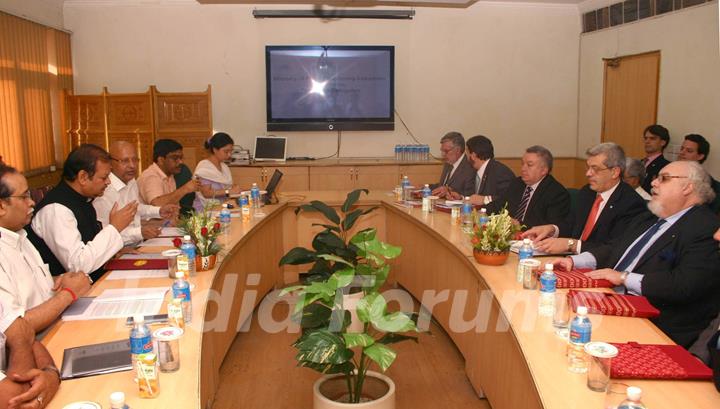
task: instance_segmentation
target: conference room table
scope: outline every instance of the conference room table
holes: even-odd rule
[[[525,289],[515,280],[517,259],[513,253],[504,265],[496,267],[480,265],[474,260],[469,239],[459,226],[451,224],[450,214],[439,212],[425,213],[419,208],[395,202],[391,192],[376,191],[361,197],[358,207],[378,206],[377,210],[362,219],[354,229],[376,226],[380,239],[403,248],[402,255],[393,261],[389,282],[421,301],[448,334],[464,358],[466,374],[479,396],[485,396],[494,409],[555,408],[602,408],[606,394],[591,391],[586,386],[586,376],[568,372],[565,357],[566,341],[556,334],[549,317],[540,317],[537,312],[538,291]],[[300,204],[319,199],[335,207],[342,205],[347,192],[337,191],[285,192],[278,204],[263,206],[261,214],[245,222],[233,216],[229,231],[219,239],[224,247],[214,268],[191,277],[193,317],[180,342],[180,368],[177,372],[160,374],[160,393],[156,399],[141,399],[131,372],[121,372],[64,381],[48,408],[62,408],[71,402],[92,401],[107,409],[110,393],[124,391],[129,407],[210,408],[219,380],[219,369],[232,342],[265,296],[276,297],[275,291],[296,280],[300,269],[295,266],[279,267],[278,260],[288,250],[296,246],[308,247],[322,220],[316,212],[293,212]],[[621,382],[643,388],[643,402],[650,408],[720,408],[720,396],[710,381],[625,380]],[[66,348],[128,338],[129,331],[124,319],[82,321],[60,321],[52,328],[43,340],[59,367]],[[646,319],[591,315],[594,341],[673,344],[666,335]],[[95,296],[112,288],[171,287],[172,279],[108,280],[104,277],[92,287],[90,295]],[[142,248],[144,252],[157,253],[161,248]]]

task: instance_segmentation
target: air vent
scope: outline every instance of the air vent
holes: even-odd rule
[[[591,32],[621,25],[689,7],[700,5],[714,0],[627,0],[627,1],[616,3],[609,6],[590,11],[583,14],[583,33]]]

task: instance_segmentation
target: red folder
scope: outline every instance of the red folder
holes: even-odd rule
[[[165,259],[112,259],[106,263],[105,268],[107,270],[157,270],[168,269],[168,261]]]
[[[568,295],[573,310],[576,311],[578,305],[583,305],[587,307],[589,313],[606,315],[632,317],[651,318],[660,315],[660,311],[650,304],[646,297],[641,296],[623,295],[615,293],[594,292],[586,291],[569,290]]]
[[[679,345],[668,345],[640,344],[633,342],[627,343],[613,343],[619,350],[618,356],[612,359],[611,372],[611,378],[632,379],[712,379],[712,370]]]
[[[610,281],[603,279],[593,279],[585,275],[584,273],[593,270],[587,269],[577,269],[570,271],[554,271],[557,279],[556,288],[611,288],[615,286]]]

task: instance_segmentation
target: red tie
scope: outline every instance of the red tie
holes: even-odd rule
[[[598,194],[594,202],[581,235],[581,240],[586,241],[593,229],[598,215],[600,203],[603,201],[602,196]]]

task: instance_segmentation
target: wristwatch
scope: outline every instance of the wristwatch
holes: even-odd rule
[[[625,272],[621,272],[620,278],[622,286],[623,285],[624,285],[627,278],[629,274],[629,272],[623,271]]]
[[[573,239],[568,239],[567,246],[567,251],[573,253],[574,253],[575,244],[575,240]]]

